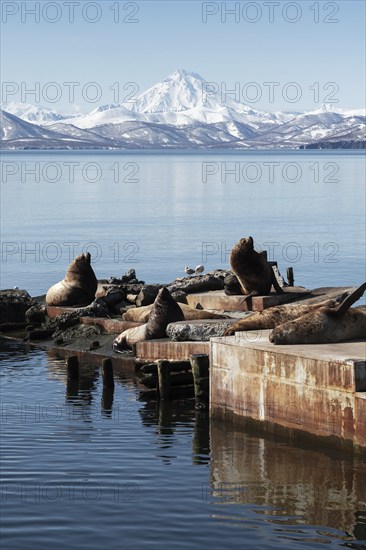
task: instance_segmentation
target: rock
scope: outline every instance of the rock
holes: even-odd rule
[[[223,336],[225,331],[232,323],[232,319],[208,319],[206,320],[182,321],[169,324],[166,331],[168,337],[174,341],[208,341],[213,337],[219,337]]]
[[[137,297],[135,303],[137,307],[153,304],[158,293],[158,292],[162,286],[163,285],[146,285],[140,292]]]
[[[99,280],[98,283],[103,284],[108,283],[106,284],[112,285],[116,285],[114,286],[120,285],[122,284],[122,280],[115,277],[110,277],[109,279],[103,280]]]
[[[78,310],[70,313],[64,313],[46,321],[42,326],[45,330],[50,329],[58,330],[56,329],[64,330],[75,325],[79,323],[80,314]]]
[[[187,295],[184,291],[180,290],[179,290],[177,291],[176,291],[171,294],[175,301],[179,303],[187,304]]]
[[[94,338],[94,336],[99,336],[102,332],[102,328],[97,325],[81,325],[77,324],[79,325],[70,326],[67,328],[58,328],[51,336],[56,339],[62,338],[64,342],[71,341],[78,339],[83,339]],[[90,343],[87,344],[90,350]]]
[[[126,274],[121,276],[121,279],[123,283],[127,283],[134,279],[137,280],[135,269],[131,268],[125,273]]]
[[[46,312],[46,307],[41,305],[37,303],[26,311],[25,316],[25,318],[28,323],[39,324],[45,322]]]
[[[241,285],[240,285],[239,281],[234,273],[230,272],[224,279],[224,290],[226,295],[241,295],[242,293]]]
[[[69,313],[64,313],[62,314],[47,320],[42,326],[45,330],[52,329],[59,331],[63,331],[70,327],[72,327],[79,323],[79,318],[83,316],[98,317],[107,317],[109,312],[108,308],[102,298],[98,298],[91,304],[83,308],[75,308],[75,310]]]
[[[180,281],[174,281],[167,287],[170,293],[178,291],[182,291],[188,294],[208,291],[217,290],[221,290],[224,288],[223,277],[206,274],[207,275],[192,277],[187,277]]]
[[[26,321],[25,314],[35,303],[27,291],[16,289],[0,290],[0,324],[5,323],[21,323]]]
[[[104,303],[110,308],[112,308],[117,304],[126,298],[126,294],[124,290],[121,288],[107,288],[105,296],[102,297]]]
[[[145,286],[144,283],[137,283],[135,284],[127,284],[123,285],[124,290],[125,288],[126,294],[138,294],[144,287]]]

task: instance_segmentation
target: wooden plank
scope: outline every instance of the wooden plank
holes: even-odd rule
[[[202,293],[188,294],[187,299],[188,305],[195,308],[199,305],[206,309],[213,309],[229,311],[248,311],[250,307],[250,301],[245,301],[243,295],[227,296],[223,290]],[[266,308],[287,303],[303,297],[310,292],[302,287],[291,287],[291,289],[287,287],[284,294],[278,294],[274,292],[266,296],[258,296],[251,299],[253,311],[261,311]]]

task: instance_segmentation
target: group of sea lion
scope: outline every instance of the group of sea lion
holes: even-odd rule
[[[334,300],[329,300],[316,304],[295,304],[272,307],[235,322],[225,331],[225,336],[232,336],[236,332],[266,329],[273,329],[269,336],[269,340],[275,344],[307,344],[334,343],[350,339],[364,338],[366,334],[366,310],[362,308],[355,308],[349,309],[363,294],[366,288],[366,282],[340,302]]]
[[[225,336],[232,335],[236,332],[263,329],[273,329],[268,339],[275,344],[316,344],[364,337],[366,333],[366,310],[362,308],[350,308],[365,292],[366,282],[340,303],[335,300],[329,300],[316,304],[294,304],[273,307],[235,322],[227,330]],[[115,339],[113,346],[116,351],[120,351],[141,341],[165,337],[167,325],[172,322],[195,319],[204,319],[222,317],[211,312],[191,308],[185,304],[177,304],[166,287],[162,287],[152,305],[129,310],[123,315],[123,319],[145,323],[140,326],[126,330]],[[272,268],[263,255],[255,251],[253,237],[239,239],[232,250],[230,258],[231,269],[239,281],[243,295],[243,300],[247,300],[254,296],[268,294],[273,286],[276,292],[280,293],[284,292],[278,283]],[[46,296],[46,303],[50,306],[86,306],[94,300],[98,284],[97,279],[91,265],[91,257],[88,253],[77,256],[69,265],[64,279],[50,288]]]
[[[225,336],[231,335],[236,332],[263,329],[273,329],[269,336],[270,341],[276,344],[308,344],[333,343],[345,340],[366,337],[366,313],[364,309],[350,308],[357,300],[361,298],[366,288],[366,282],[338,304],[335,300],[330,300],[317,304],[296,304],[273,307],[236,322],[226,330]],[[231,253],[230,260],[231,268],[239,281],[246,299],[256,295],[264,295],[269,293],[272,285],[278,293],[284,293],[277,282],[273,269],[262,254],[258,253],[254,250],[254,242],[252,236],[238,241]]]

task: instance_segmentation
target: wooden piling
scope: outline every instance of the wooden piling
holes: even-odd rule
[[[167,400],[171,398],[170,368],[169,361],[165,360],[159,360],[157,365],[158,379],[158,392],[160,400]]]
[[[112,362],[110,358],[104,358],[102,362],[102,371],[103,387],[108,388],[114,388],[114,383],[113,366]]]
[[[190,356],[190,360],[191,364],[194,383],[194,387],[196,403],[196,409],[207,409],[209,405],[209,356],[206,354],[195,354]]]
[[[293,269],[292,267],[288,267],[286,270],[287,278],[289,286],[294,286],[294,274]]]
[[[71,356],[67,358],[67,377],[69,381],[78,381],[79,379],[79,361],[77,356]]]

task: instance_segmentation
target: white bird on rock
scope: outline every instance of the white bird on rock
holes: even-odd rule
[[[195,272],[196,271],[192,269],[187,266],[185,268],[185,273],[190,276],[191,274],[192,276]]]
[[[197,275],[201,274],[204,270],[205,269],[203,265],[198,265],[197,267],[196,265],[195,271],[195,275]]]

